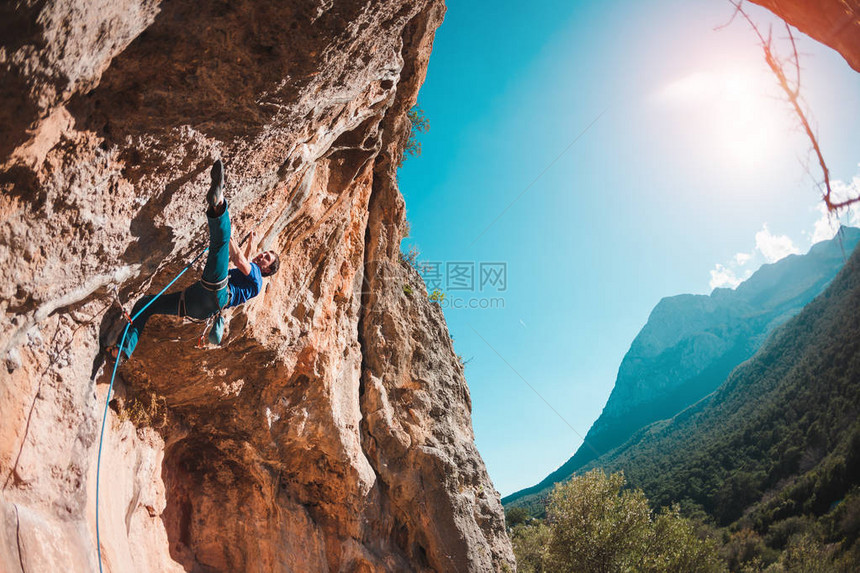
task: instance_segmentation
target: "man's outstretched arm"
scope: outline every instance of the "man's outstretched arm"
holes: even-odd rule
[[[246,276],[250,274],[251,270],[251,264],[246,255],[231,236],[229,247],[229,254],[230,262]]]
[[[244,257],[248,260],[252,260],[252,253],[256,251],[259,239],[257,234],[255,231],[251,231],[249,234],[245,243],[245,247],[243,253]]]

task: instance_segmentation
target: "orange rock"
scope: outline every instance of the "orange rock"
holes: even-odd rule
[[[223,346],[195,350],[201,326],[157,316],[150,323],[132,359],[119,368],[101,459],[99,518],[104,571],[498,571],[515,566],[499,499],[473,442],[468,388],[440,309],[420,296],[402,297],[402,284],[424,293],[420,277],[397,261],[405,211],[394,174],[408,131],[407,109],[414,105],[444,8],[441,0],[361,2],[281,2],[257,0],[203,5],[193,2],[51,0],[32,8],[4,8],[16,33],[4,38],[0,122],[0,198],[0,357],[4,358],[0,391],[0,569],[96,571],[95,482],[99,427],[110,373],[99,360],[99,344],[118,323],[109,288],[116,283],[127,302],[166,284],[205,244],[203,201],[212,158],[225,159],[227,193],[236,234],[255,229],[281,256],[281,268],[252,302],[230,312]],[[179,280],[182,287],[196,279],[197,268]]]

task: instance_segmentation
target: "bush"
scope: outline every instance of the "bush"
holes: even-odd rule
[[[409,133],[407,143],[403,151],[398,167],[410,156],[420,156],[422,148],[421,143],[418,139],[418,134],[429,131],[430,126],[422,108],[416,105],[407,112],[407,116],[410,122]]]
[[[550,496],[547,514],[550,530],[550,536],[546,551],[546,561],[553,572],[606,572],[635,571],[650,572],[687,571],[708,572],[725,570],[718,558],[714,541],[700,538],[691,522],[682,517],[677,506],[653,518],[647,499],[641,490],[624,490],[625,478],[621,472],[607,476],[602,470],[596,469],[556,486]]]
[[[649,536],[648,550],[644,555],[641,570],[655,573],[668,571],[685,572],[694,572],[724,571],[725,567],[719,559],[716,540],[700,537],[693,522],[681,516],[680,506],[676,505],[660,514],[653,522],[653,526]]]
[[[508,528],[512,528],[527,521],[530,517],[528,511],[522,507],[513,507],[505,513],[505,520]]]
[[[549,527],[542,522],[536,521],[530,525],[520,524],[513,527],[511,534],[511,540],[517,563],[517,569],[519,573],[549,573],[554,570],[548,567],[546,549],[551,535]]]
[[[825,545],[813,536],[807,533],[803,533],[793,537],[777,563],[767,569],[766,573],[836,573],[833,557],[836,547]]]
[[[860,491],[852,491],[846,498],[836,509],[834,516],[838,521],[838,533],[845,537],[846,541],[850,544],[854,543],[860,536]]]
[[[412,244],[406,252],[402,251],[400,253],[400,259],[401,263],[409,266],[416,270],[420,269],[419,268],[419,264],[420,251],[417,246],[413,245]]]
[[[815,532],[817,529],[817,525],[814,519],[810,516],[793,516],[784,520],[771,524],[767,533],[767,544],[771,547],[778,549],[784,549],[791,538],[796,535],[807,532]]]
[[[582,476],[578,476],[563,484],[557,484],[550,496],[548,510],[548,519],[551,525],[551,536],[548,548],[548,557],[553,571],[574,573],[585,571],[619,571],[632,568],[645,549],[645,541],[650,519],[650,508],[642,491],[621,491],[625,481],[623,473],[616,473],[607,477],[601,470],[593,470]]]
[[[445,300],[446,296],[444,292],[439,289],[435,289],[427,296],[431,302],[435,302],[441,305]]]
[[[764,565],[775,560],[776,552],[767,548],[761,536],[751,529],[742,529],[730,535],[720,552],[723,558],[728,564],[731,571],[760,571]]]

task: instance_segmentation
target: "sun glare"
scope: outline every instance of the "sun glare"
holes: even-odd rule
[[[727,162],[738,167],[755,167],[772,158],[781,150],[790,127],[786,108],[776,95],[770,78],[761,73],[745,69],[725,69],[694,72],[670,83],[658,93],[658,101],[677,113],[683,130],[694,137],[701,152],[717,155]]]

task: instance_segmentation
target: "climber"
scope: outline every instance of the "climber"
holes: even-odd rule
[[[226,308],[240,305],[255,297],[262,290],[262,278],[273,275],[279,269],[279,257],[273,250],[264,251],[249,259],[253,247],[258,239],[256,233],[252,231],[243,250],[231,237],[231,227],[227,202],[224,198],[224,167],[221,160],[216,160],[211,169],[211,185],[206,197],[209,234],[209,247],[206,263],[200,280],[183,291],[168,293],[158,298],[133,321],[128,329],[122,349],[125,360],[131,356],[148,319],[154,314],[186,316],[196,319],[208,319],[215,316],[215,323],[209,335],[209,340],[216,344],[220,343],[223,327],[222,311]],[[155,297],[147,295],[138,300],[131,313],[132,318]],[[111,359],[116,359],[120,348],[115,344],[106,349]],[[228,261],[235,267],[228,271]]]

